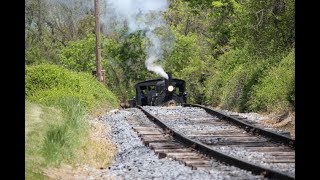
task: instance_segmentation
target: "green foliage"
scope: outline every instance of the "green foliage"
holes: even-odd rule
[[[145,59],[146,60],[144,40],[144,35],[142,31],[137,31],[139,32],[132,33],[125,37],[124,42],[122,43],[118,53],[119,58],[117,59],[121,62],[117,62],[122,66],[122,69],[125,73],[123,77],[129,79],[126,83],[130,83],[130,81],[139,79],[144,79],[146,76],[146,69],[144,63]]]
[[[41,41],[36,39],[36,37],[32,37],[32,35],[26,39],[25,58],[25,64],[28,65],[39,64],[44,62],[48,62],[57,63],[58,61],[58,54],[60,50],[63,46],[61,43],[56,42],[56,40],[51,38],[50,32],[46,31],[43,31],[41,37]]]
[[[265,67],[261,64],[256,64],[252,65],[252,64],[245,63],[236,67],[234,70],[230,75],[230,76],[225,83],[225,85],[222,89],[223,92],[221,96],[221,103],[223,108],[228,109],[234,109],[234,110],[243,112],[243,111],[247,110],[248,95],[251,91],[252,86],[257,82],[259,78],[263,73],[263,67]]]
[[[234,0],[174,0],[163,14],[168,26],[159,27],[155,31],[161,41],[165,42],[163,48],[163,56],[158,63],[164,66],[165,71],[171,72],[175,78],[180,78],[187,81],[188,98],[190,102],[207,104],[240,111],[280,109],[271,107],[282,106],[282,109],[289,109],[294,106],[294,81],[288,84],[278,82],[282,93],[280,93],[269,84],[279,81],[274,73],[279,73],[279,77],[291,79],[292,74],[279,67],[294,68],[290,65],[284,65],[284,60],[290,50],[294,49],[295,37],[294,17],[295,13],[295,1],[285,0],[268,0],[262,1],[246,0],[242,1]],[[48,1],[26,0],[26,56],[25,61],[26,65],[37,64],[49,61],[75,71],[90,73],[95,69],[95,37],[93,33],[94,19],[92,12],[80,12],[80,6],[71,7],[57,4],[53,8],[49,8]],[[112,32],[101,36],[102,67],[106,70],[106,83],[110,90],[124,101],[133,97],[135,93],[134,86],[138,81],[159,77],[153,73],[147,71],[144,64],[147,57],[145,50],[149,42],[145,35],[145,31],[129,32],[126,24]],[[96,98],[92,96],[83,95],[67,88],[63,90],[50,84],[44,84],[52,90],[41,90],[36,94],[38,100],[45,96],[47,101],[61,97],[75,97],[91,107]],[[152,13],[145,17],[139,16],[137,20],[147,22],[161,15]],[[77,13],[82,14],[80,18],[73,18]],[[29,88],[27,94],[31,93],[33,87]],[[76,83],[70,83],[70,87]],[[47,14],[46,10],[52,12]]]
[[[77,34],[79,37],[79,39],[85,38],[87,36],[93,33],[95,25],[95,20],[94,16],[89,14],[89,15],[84,16],[83,18],[79,20],[80,21],[76,24],[77,26]]]
[[[81,39],[93,32],[94,26],[94,18],[93,13],[88,9],[86,10],[80,6],[88,4],[82,0],[71,3],[66,3],[61,1],[39,0],[25,0],[25,45],[26,53],[25,62],[27,65],[34,64],[38,64],[44,61],[48,62],[58,63],[58,55],[60,50],[67,46],[68,43],[75,40]]]
[[[61,164],[73,164],[81,162],[79,155],[79,149],[83,148],[90,142],[89,135],[89,125],[85,115],[94,111],[94,109],[101,107],[107,108],[116,107],[118,104],[116,96],[107,89],[91,75],[87,73],[71,71],[56,65],[48,64],[41,64],[26,67],[25,83],[26,93],[26,153],[26,179],[43,178],[43,170],[48,167],[57,166]]]
[[[213,6],[217,8],[222,7],[224,4],[220,1],[213,1],[212,3],[212,7]]]
[[[134,32],[128,35],[124,31],[107,38],[102,35],[101,38],[101,62],[103,69],[106,69],[106,74],[107,84],[111,91],[120,97],[122,101],[128,99],[128,95],[131,99],[134,94],[134,84],[140,81],[144,80],[150,76],[145,67],[144,63],[146,56],[144,52],[145,48],[145,40],[143,31]],[[60,59],[59,63],[69,69],[82,72],[90,72],[96,68],[95,41],[95,34],[89,34],[86,38],[69,43],[59,54]]]
[[[184,80],[187,82],[186,86],[188,93],[188,101],[190,102],[202,104],[203,100],[204,86],[204,78],[206,70],[205,64],[201,59],[201,54],[200,56],[201,51],[198,46],[197,35],[194,33],[190,33],[187,35],[182,35],[177,32],[175,32],[176,43],[175,44],[171,54],[166,58],[165,63],[165,68],[171,71],[174,78],[179,78]]]
[[[236,14],[237,19],[233,24],[233,28],[234,46],[241,47],[244,43],[248,43],[251,53],[257,56],[269,57],[275,54],[283,52],[291,48],[294,43],[295,39],[295,25],[294,21],[295,11],[294,1],[290,0],[268,0],[266,1],[245,1],[241,3],[242,11]]]
[[[262,78],[253,88],[252,96],[250,98],[250,109],[257,111],[257,110],[264,111],[280,111],[289,110],[295,107],[295,96],[294,67],[295,63],[294,52],[293,48],[288,55],[282,59],[279,63],[274,66],[268,71],[267,75]]]
[[[117,35],[110,37],[103,42],[104,51],[102,51],[102,56],[107,59],[105,66],[109,71],[106,72],[106,76],[108,79],[108,85],[114,93],[118,95],[121,99],[121,101],[125,101],[134,97],[135,93],[134,85],[139,81],[143,81],[151,76],[151,73],[148,72],[145,66],[146,55],[145,52],[145,45],[146,41],[144,31],[139,31],[128,34],[126,28],[122,32]]]
[[[176,40],[175,45],[172,52],[167,58],[165,62],[165,68],[176,73],[177,75],[181,73],[185,67],[187,67],[190,65],[194,65],[199,63],[197,63],[200,59],[199,48],[197,45],[197,35],[193,33],[189,33],[188,35],[183,35],[177,32],[175,32],[175,36]]]
[[[189,3],[191,7],[200,6],[198,7],[203,7],[210,6],[211,3],[212,5],[213,1],[211,0],[183,0]]]
[[[59,59],[60,63],[61,64],[69,69],[80,71],[89,72],[95,69],[95,35],[93,34],[89,34],[86,38],[76,41],[74,41],[68,44],[67,47],[62,49],[59,55]]]
[[[42,170],[46,165],[46,160],[47,158],[42,155],[47,154],[42,151],[44,140],[45,142],[46,133],[50,127],[61,126],[63,123],[62,112],[55,108],[51,108],[40,105],[34,104],[36,103],[31,103],[27,101],[25,105],[25,154],[26,158],[25,159],[25,175],[26,179],[44,179],[44,176]]]
[[[262,87],[262,80],[264,85],[268,84],[266,79],[269,75],[269,70],[278,67],[284,56],[290,49],[294,47],[294,1],[281,0],[277,1],[252,1],[218,0],[208,1],[178,0],[173,2],[167,15],[167,19],[172,29],[176,30],[175,36],[178,37],[182,35],[189,37],[189,33],[194,34],[198,42],[194,41],[187,41],[186,45],[191,49],[183,48],[179,52],[187,55],[185,57],[168,59],[170,65],[168,69],[173,69],[173,72],[184,74],[189,69],[197,69],[188,64],[189,57],[200,57],[203,64],[198,70],[188,71],[188,73],[195,73],[195,77],[201,73],[205,80],[203,92],[205,93],[203,103],[239,111],[262,110],[267,110],[266,106],[282,106],[283,109],[290,109],[292,102],[294,102],[294,83],[290,83],[286,86],[282,85],[282,93],[278,93],[270,88],[263,87],[265,94],[257,90]],[[257,97],[257,93],[267,99],[273,92],[287,99],[286,103],[277,103],[272,97],[266,102],[264,98],[253,99]],[[279,76],[289,78],[287,72],[278,69]],[[197,94],[202,92],[196,90],[197,93],[189,93],[189,97],[193,102]],[[192,89],[197,89],[200,79],[196,78],[196,83],[192,83]],[[170,57],[175,57],[178,53],[174,51]],[[286,94],[286,91],[290,92],[289,99]],[[177,63],[179,59],[183,63]],[[181,44],[179,41],[175,44]],[[211,50],[211,54],[207,53]],[[276,77],[268,77],[272,79]]]
[[[230,90],[226,85],[228,84],[230,80],[234,77],[235,71],[238,68],[239,73],[243,69],[242,64],[244,64],[249,58],[245,50],[241,50],[237,49],[228,52],[219,57],[218,61],[217,61],[211,69],[210,75],[207,79],[205,84],[206,86],[206,90],[205,95],[206,103],[210,104],[214,106],[220,105],[220,104],[222,100],[223,93],[225,97],[224,99],[226,99],[226,95],[231,93],[226,93],[225,90]]]
[[[36,46],[33,46],[35,47],[29,49],[29,50],[26,51],[25,56],[25,64],[28,65],[33,64],[37,64],[42,63],[47,61],[41,54],[41,48],[40,48]]]
[[[273,107],[282,99],[278,97],[286,98],[286,102],[281,104],[284,109],[289,109],[293,105],[289,105],[294,101],[294,90],[293,71],[294,67],[293,64],[288,65],[283,65],[282,55],[272,57],[268,59],[262,60],[256,57],[250,57],[249,54],[248,49],[244,48],[245,49],[230,51],[220,57],[218,62],[216,63],[211,76],[206,80],[205,102],[214,106],[220,106],[223,108],[239,111],[262,110],[267,110],[267,106]],[[287,84],[279,83],[277,86],[273,85],[276,79],[279,80],[280,75],[282,79],[281,82],[288,80]],[[293,56],[289,54],[286,60],[290,59],[291,64],[293,61]],[[270,74],[269,69],[275,68],[274,72]],[[286,67],[278,70],[278,65],[281,67],[285,66]],[[271,110],[275,110],[278,108],[274,108]],[[276,94],[280,96],[275,96]]]
[[[79,100],[81,104],[90,109],[102,103],[108,103],[113,106],[116,106],[117,100],[115,96],[92,76],[88,73],[73,72],[55,65],[45,64],[33,66],[26,66],[26,75],[25,79],[26,83],[26,99],[35,102],[39,102],[44,103],[49,105],[53,104],[57,101],[59,101],[69,97],[71,97]]]

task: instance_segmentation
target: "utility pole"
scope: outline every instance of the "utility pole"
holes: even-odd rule
[[[95,12],[95,26],[96,44],[96,75],[99,81],[102,82],[104,81],[104,78],[101,73],[101,55],[100,38],[100,25],[99,14],[100,16],[99,10],[100,6],[99,5],[99,0],[94,0]]]

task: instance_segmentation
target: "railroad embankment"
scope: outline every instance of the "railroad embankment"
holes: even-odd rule
[[[103,132],[107,130],[105,125],[94,120],[94,118],[116,107],[118,103],[116,96],[112,94],[109,90],[97,81],[90,74],[74,72],[65,69],[54,65],[42,64],[43,65],[29,66],[26,67],[26,108],[25,147],[26,167],[25,174],[27,179],[41,179],[47,176],[55,178],[64,177],[71,177],[71,175],[76,173],[73,169],[77,169],[88,166],[97,169],[106,167],[110,164],[115,152],[115,147],[112,143],[102,136]],[[66,167],[70,167],[70,172]],[[62,166],[63,171],[59,170]]]

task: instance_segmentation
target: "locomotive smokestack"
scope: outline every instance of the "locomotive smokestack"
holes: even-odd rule
[[[166,89],[170,84],[171,86],[172,76],[170,72],[169,72],[167,72],[168,78],[169,79],[165,79],[165,85]]]

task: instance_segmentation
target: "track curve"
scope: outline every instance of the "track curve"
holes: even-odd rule
[[[146,115],[149,119],[171,135],[172,137],[186,146],[191,147],[205,155],[216,159],[222,162],[247,170],[251,171],[256,174],[263,174],[266,178],[289,179],[294,179],[294,174],[283,171],[280,171],[275,168],[266,167],[259,164],[251,162],[244,158],[239,158],[233,155],[226,153],[218,148],[229,148],[230,145],[239,148],[255,148],[261,150],[260,148],[264,149],[275,148],[279,146],[278,144],[273,144],[273,141],[282,143],[291,148],[283,149],[287,152],[276,151],[268,152],[269,154],[278,155],[276,157],[284,156],[282,157],[291,157],[281,162],[275,162],[278,163],[283,163],[287,161],[292,164],[292,153],[294,156],[294,140],[288,138],[283,136],[274,135],[269,132],[254,126],[240,122],[236,119],[214,111],[211,109],[198,105],[184,104],[185,108],[190,107],[204,109],[209,115],[199,114],[197,118],[185,116],[184,118],[191,121],[211,124],[213,126],[223,126],[230,130],[230,121],[240,127],[251,133],[241,134],[236,134],[236,130],[233,131],[233,137],[229,134],[215,134],[212,132],[206,135],[200,134],[194,134],[182,133],[176,129],[172,128],[172,120],[177,119],[176,117],[184,115],[172,115],[166,116],[162,115],[161,117],[156,116],[155,110],[150,107],[144,107],[138,106]],[[263,133],[259,135],[272,139],[268,141],[264,139],[258,143],[255,142],[258,131]],[[220,139],[224,140],[208,144],[207,139]],[[244,147],[239,143],[239,139],[246,140]],[[210,119],[213,114],[219,120]],[[170,119],[170,117],[174,117],[170,120],[163,120],[166,119]],[[197,124],[191,124],[188,126],[192,125],[197,126]],[[266,146],[262,146],[259,144],[265,144]]]

